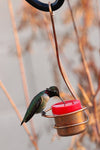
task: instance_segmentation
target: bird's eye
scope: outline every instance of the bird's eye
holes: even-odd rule
[[[55,90],[54,92],[55,96],[57,93]]]

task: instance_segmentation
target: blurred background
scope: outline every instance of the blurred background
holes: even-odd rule
[[[76,92],[80,99],[82,104],[88,107],[89,122],[87,131],[79,135],[71,137],[60,137],[56,134],[56,130],[53,128],[54,124],[53,119],[47,119],[41,116],[41,114],[35,115],[32,120],[34,125],[34,129],[37,137],[37,144],[40,150],[50,149],[65,150],[70,150],[74,149],[83,150],[88,149],[92,150],[96,150],[100,149],[100,78],[100,9],[100,1],[98,0],[95,1],[91,0],[70,0],[70,4],[72,9],[80,40],[86,60],[88,67],[92,84],[92,89],[82,60],[82,56],[79,48],[78,41],[73,24],[67,0],[65,0],[63,6],[58,10],[54,12],[54,18],[59,48],[60,58],[62,64],[72,86]],[[25,99],[31,100],[37,93],[51,86],[56,85],[60,90],[62,98],[66,100],[73,99],[64,82],[58,68],[56,57],[54,51],[54,43],[52,34],[52,30],[49,11],[48,13],[40,11],[34,8],[27,3],[23,0],[1,0],[0,3],[0,72],[0,79],[14,102],[20,113],[23,118],[26,110],[26,104]],[[4,150],[35,149],[34,145],[30,141],[27,134],[22,126],[20,126],[20,122],[16,114],[8,100],[0,84],[0,148]],[[13,24],[15,20],[17,29],[18,37],[20,48],[16,47],[16,39],[14,35]],[[51,106],[51,105],[56,102],[60,100],[56,98],[50,100],[47,105],[47,108]],[[25,81],[23,78],[23,73],[21,69],[24,67],[25,75]],[[28,128],[31,134],[30,123],[27,123]],[[13,7],[14,21],[12,18],[12,9]],[[47,0],[41,0],[47,3]],[[21,50],[21,55],[18,50],[19,49]],[[51,3],[55,0],[50,0]],[[99,130],[98,132],[97,127]]]

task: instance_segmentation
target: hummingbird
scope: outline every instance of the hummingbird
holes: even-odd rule
[[[56,86],[52,86],[48,88],[45,89],[47,90],[44,90],[37,94],[32,100],[28,108],[27,109],[27,110],[23,119],[21,123],[21,126],[25,121],[25,123],[29,121],[33,116],[33,115],[37,113],[42,113],[40,112],[44,113],[42,115],[46,114],[45,113],[45,111],[43,111],[46,106],[47,103],[50,98],[55,96],[59,97],[64,104],[65,104],[65,103],[60,96],[58,88]]]

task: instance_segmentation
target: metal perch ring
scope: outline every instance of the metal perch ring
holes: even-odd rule
[[[49,4],[44,3],[39,1],[40,0],[26,0],[27,2],[36,8],[43,11],[49,12]],[[55,2],[51,3],[52,12],[53,11],[54,11],[60,8],[64,2],[64,0],[56,0]]]
[[[86,130],[88,121],[89,121],[88,115],[86,114],[85,109],[86,109],[88,108],[84,107],[82,109],[75,111],[65,114],[59,115],[46,115],[45,113],[44,117],[50,118],[54,118],[55,120],[55,124],[54,128],[58,130],[57,131],[58,135],[63,136],[68,136],[75,135],[81,133]],[[48,111],[49,110],[45,111],[48,112]]]
[[[56,118],[60,116],[67,116],[75,114],[78,112],[79,112],[83,111],[87,109],[87,107],[83,107],[82,109],[72,112],[66,114],[58,115],[46,115],[48,114],[43,115],[43,117],[50,118]],[[52,109],[50,108],[46,110],[45,113],[46,113]],[[89,119],[86,113],[85,114],[86,117],[88,121]]]

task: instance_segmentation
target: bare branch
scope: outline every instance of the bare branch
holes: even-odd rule
[[[22,121],[22,117],[20,113],[19,112],[19,111],[16,106],[14,102],[7,91],[2,82],[0,80],[0,86],[8,99],[12,107],[16,113],[19,120]],[[29,137],[30,140],[34,146],[36,150],[39,150],[38,146],[36,142],[31,134],[28,129],[26,125],[27,124],[23,124],[23,126],[26,132]]]
[[[81,55],[81,56],[83,63],[84,68],[87,76],[90,88],[92,96],[95,94],[94,87],[93,86],[91,77],[87,62],[86,60],[84,51],[79,37],[77,28],[75,22],[72,10],[69,0],[67,0],[68,5],[70,10],[70,12],[72,19],[73,24],[77,39],[79,48]],[[93,101],[94,111],[94,115],[96,123],[97,130],[98,136],[99,134],[99,127],[97,119],[97,109],[96,104],[96,100],[94,97]]]
[[[15,40],[16,46],[18,57],[20,69],[21,73],[22,81],[24,92],[26,102],[26,106],[30,105],[29,104],[29,97],[27,84],[25,72],[23,61],[22,54],[21,46],[19,40],[18,33],[15,20],[14,13],[11,0],[8,0],[8,4],[11,18],[13,30]],[[30,122],[32,132],[35,137],[36,137],[36,135],[34,127],[32,120]]]
[[[87,94],[80,84],[78,86],[84,98],[84,99],[89,106],[92,107],[93,106]]]

